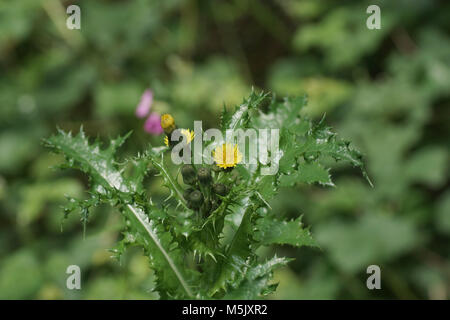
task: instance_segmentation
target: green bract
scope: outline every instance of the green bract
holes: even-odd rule
[[[225,196],[227,193],[227,189],[225,185],[220,183],[218,183],[213,185],[213,191],[217,194],[223,196]]]
[[[300,110],[306,105],[305,97],[278,100],[266,94],[253,92],[234,112],[223,111],[221,122],[223,130],[252,128],[257,129],[280,128],[279,159],[279,171],[273,175],[261,175],[262,164],[240,164],[230,172],[222,171],[211,174],[210,167],[182,166],[183,181],[190,185],[184,190],[162,159],[168,147],[149,147],[143,154],[122,163],[115,162],[115,153],[124,142],[127,136],[112,140],[107,148],[102,148],[98,141],[90,143],[81,129],[77,136],[61,131],[45,141],[47,146],[66,157],[68,167],[79,169],[90,177],[91,197],[85,200],[70,199],[66,214],[78,209],[86,222],[90,207],[106,203],[119,209],[126,221],[124,239],[112,250],[118,258],[129,245],[140,245],[150,260],[150,265],[157,277],[155,289],[163,299],[174,298],[195,298],[199,299],[222,298],[256,299],[273,292],[276,287],[271,281],[273,269],[286,265],[291,259],[276,257],[263,260],[255,254],[257,247],[278,244],[288,244],[296,247],[317,245],[299,218],[284,222],[281,215],[270,210],[269,202],[277,193],[280,187],[301,183],[333,185],[329,171],[325,164],[328,157],[349,162],[353,165],[364,169],[361,154],[344,141],[339,140],[323,120],[315,124],[300,115]],[[165,203],[155,204],[146,194],[142,182],[150,166],[160,173],[170,194]],[[135,169],[134,174],[125,176],[124,169],[130,165]],[[232,232],[231,237],[223,238],[223,232],[225,227]],[[268,110],[259,109],[264,105]]]
[[[196,180],[196,173],[194,167],[191,165],[183,165],[181,169],[181,173],[183,178],[184,183],[189,184],[193,184]]]

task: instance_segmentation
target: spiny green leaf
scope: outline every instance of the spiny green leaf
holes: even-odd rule
[[[257,232],[256,230],[254,237],[261,245],[282,244],[287,244],[298,247],[303,246],[319,246],[312,237],[308,229],[303,228],[303,224],[300,217],[295,220],[287,221],[281,221],[273,219],[270,215],[257,220],[256,225]]]
[[[127,248],[128,247],[132,245],[136,245],[136,237],[130,232],[123,232],[124,238],[117,242],[117,244],[112,248],[108,251],[112,253],[111,257],[116,259],[120,262],[121,262],[121,258],[125,252]]]
[[[141,242],[150,258],[151,264],[158,277],[158,285],[163,295],[194,297],[191,289],[180,268],[183,262],[183,256],[180,249],[173,250],[173,238],[163,227],[159,221],[149,219],[149,213],[144,211],[145,209],[152,210],[150,205],[146,208],[130,201],[134,198],[134,192],[139,187],[124,179],[116,165],[114,155],[118,145],[122,143],[121,138],[109,148],[102,150],[99,141],[91,145],[81,129],[76,137],[60,130],[58,135],[51,136],[45,143],[56,152],[64,154],[72,167],[77,168],[90,175],[92,184],[96,185],[96,190],[101,195],[112,193],[118,198],[116,202],[122,212],[133,225],[135,235]]]
[[[226,252],[226,259],[221,259],[221,264],[218,268],[218,275],[208,294],[212,296],[221,290],[226,290],[228,285],[237,285],[242,279],[242,270],[246,266],[248,258],[251,254],[251,250],[250,246],[252,242],[250,238],[251,226],[251,218],[254,212],[254,208],[249,205],[246,209],[240,225],[234,235],[227,251]]]
[[[306,96],[301,97],[297,97],[293,98],[286,97],[283,101],[277,101],[274,97],[269,108],[269,112],[265,113],[260,111],[257,117],[253,117],[251,120],[252,127],[262,129],[272,128],[275,129],[283,129],[288,130],[297,126],[300,124],[299,114],[301,109],[305,106],[307,101]]]
[[[261,93],[257,93],[253,90],[249,97],[250,98],[245,99],[243,103],[235,109],[234,113],[230,114],[224,109],[222,116],[221,126],[223,131],[228,130],[232,130],[243,129],[248,128],[251,118],[251,112],[256,111],[261,102],[265,99],[267,95],[262,92]]]
[[[299,163],[297,171],[290,174],[284,174],[280,176],[280,186],[292,186],[298,183],[309,183],[307,184],[318,183],[322,185],[334,186],[329,173],[329,169],[325,169],[322,165],[316,162],[304,162],[300,164]]]
[[[140,241],[144,248],[150,259],[152,268],[154,269],[157,276],[157,289],[163,298],[188,297],[193,298],[194,296],[187,279],[187,275],[183,273],[184,257],[182,252],[173,241],[171,234],[158,222],[149,219],[142,209],[129,205],[126,206],[127,215],[134,225],[134,229],[139,229]]]
[[[47,147],[51,148],[55,152],[63,154],[66,157],[68,166],[81,170],[86,173],[92,178],[92,182],[101,186],[106,189],[113,189],[124,192],[129,192],[131,188],[123,178],[116,166],[114,159],[114,154],[119,143],[112,144],[106,150],[101,150],[99,141],[96,141],[92,144],[90,144],[81,127],[79,134],[75,136],[58,129],[59,134],[51,137],[44,141]]]
[[[274,269],[285,266],[289,262],[294,259],[280,258],[276,256],[261,264],[256,264],[246,270],[244,279],[238,287],[230,291],[223,299],[236,299],[249,300],[261,298],[274,290],[274,286],[270,283]]]
[[[360,168],[364,176],[371,185],[372,184],[366,173],[362,159],[362,154],[358,151],[350,146],[350,142],[338,139],[335,133],[331,131],[331,128],[326,126],[323,117],[322,120],[316,125],[310,128],[303,143],[299,146],[299,150],[301,150],[301,155],[308,161],[316,159],[323,156],[330,156],[337,161],[348,161],[354,166]]]

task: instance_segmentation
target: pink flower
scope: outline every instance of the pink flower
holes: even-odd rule
[[[160,123],[160,116],[158,113],[152,112],[146,120],[144,126],[144,130],[150,134],[159,135],[164,132],[163,131],[163,130]]]
[[[150,89],[146,89],[148,90],[145,90],[138,105],[136,109],[136,116],[139,118],[144,118],[150,111],[153,100],[153,93]]]

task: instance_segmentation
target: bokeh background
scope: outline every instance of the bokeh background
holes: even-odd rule
[[[337,187],[303,186],[282,192],[272,204],[273,209],[287,216],[302,216],[323,249],[268,248],[260,254],[276,252],[296,259],[290,266],[275,273],[280,286],[271,299],[449,299],[450,292],[450,191],[448,187],[450,99],[450,2],[437,0],[355,1],[309,0],[154,0],[114,1],[0,0],[0,299],[154,299],[152,273],[139,250],[131,250],[121,262],[111,259],[109,250],[120,236],[122,222],[117,211],[102,206],[91,215],[84,240],[82,226],[77,215],[70,216],[61,229],[65,196],[86,197],[86,178],[77,172],[53,170],[62,160],[41,147],[41,139],[55,132],[56,127],[77,131],[82,123],[87,133],[103,140],[133,130],[133,135],[122,151],[124,155],[135,154],[148,143],[162,144],[162,136],[151,136],[143,130],[143,120],[136,118],[135,109],[144,90],[150,87],[154,93],[153,112],[173,114],[181,126],[192,127],[192,120],[204,120],[204,127],[216,127],[221,106],[233,107],[254,87],[282,95],[309,95],[309,104],[304,113],[317,120],[325,113],[328,121],[343,138],[350,139],[366,155],[367,169],[375,185],[372,189],[356,170],[343,165],[335,166],[333,174]],[[66,267],[77,263],[82,269],[82,290],[66,290]],[[66,29],[66,9],[71,3],[81,6],[81,31]],[[380,265],[382,290],[366,289],[366,267],[372,264]],[[381,30],[368,30],[366,8],[371,4],[380,5],[382,26]],[[165,192],[159,179],[149,179],[149,191],[157,201]]]

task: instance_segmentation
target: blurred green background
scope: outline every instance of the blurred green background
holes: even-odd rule
[[[77,131],[82,123],[88,134],[104,139],[133,130],[133,134],[122,154],[135,154],[149,142],[162,145],[162,136],[152,136],[143,131],[143,121],[135,117],[135,108],[144,90],[151,87],[155,97],[153,112],[171,112],[181,126],[192,127],[192,120],[204,120],[204,127],[217,127],[219,111],[224,104],[229,107],[239,103],[252,87],[269,90],[279,95],[310,95],[306,114],[318,120],[326,112],[327,120],[342,137],[349,139],[365,153],[368,171],[376,187],[371,188],[356,170],[339,164],[333,171],[336,187],[302,186],[292,190],[283,190],[271,205],[278,213],[293,217],[302,214],[322,249],[269,248],[261,254],[274,252],[296,258],[290,266],[276,273],[279,289],[272,299],[448,299],[450,294],[450,192],[448,179],[450,102],[450,2],[434,0],[358,1],[297,0],[156,0],[114,1],[0,0],[0,299],[123,299],[158,298],[152,291],[152,273],[139,250],[131,250],[121,262],[111,259],[108,250],[120,236],[122,222],[118,213],[108,208],[100,208],[91,215],[84,240],[79,216],[70,216],[61,228],[65,195],[84,197],[87,181],[82,174],[51,169],[62,162],[59,157],[48,153],[39,142],[59,128]],[[82,268],[82,290],[66,290],[66,267],[73,263]],[[81,6],[81,31],[66,29],[66,9],[71,3]],[[371,4],[380,5],[382,29],[368,31],[366,7]],[[381,267],[381,290],[368,290],[366,268],[373,263]],[[165,193],[158,178],[151,178],[148,187],[156,200]]]

